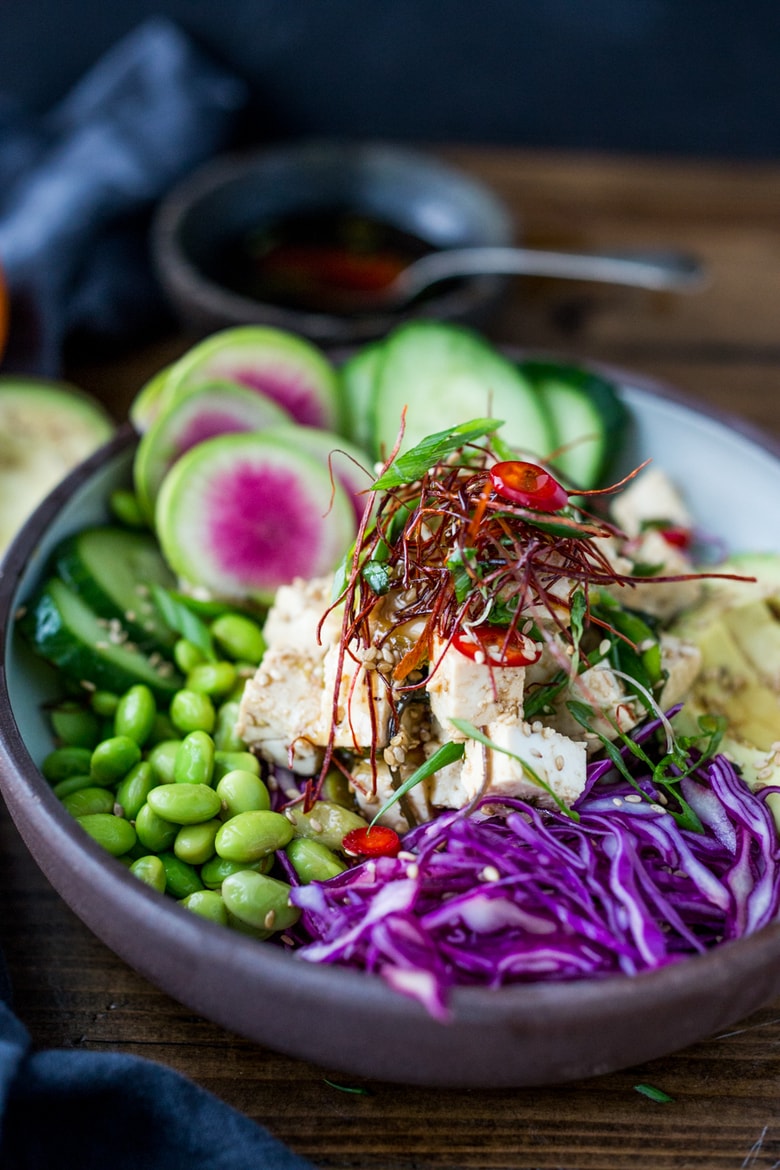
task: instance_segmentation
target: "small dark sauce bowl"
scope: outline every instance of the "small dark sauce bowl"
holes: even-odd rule
[[[325,346],[350,344],[381,336],[402,320],[425,317],[482,325],[498,303],[507,284],[506,278],[493,276],[468,277],[442,285],[399,311],[333,312],[273,303],[242,294],[215,278],[221,253],[242,236],[266,224],[341,208],[417,238],[432,249],[513,243],[513,221],[508,209],[488,188],[469,176],[425,154],[383,144],[318,141],[217,158],[174,187],[157,211],[151,240],[158,274],[177,316],[189,331],[201,335],[232,325],[265,324],[299,333]]]

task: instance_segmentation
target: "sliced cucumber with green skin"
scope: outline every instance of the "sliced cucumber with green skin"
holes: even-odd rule
[[[290,444],[260,433],[216,437],[201,443],[179,459],[164,480],[157,502],[156,527],[162,550],[171,568],[193,587],[201,587],[217,597],[270,603],[278,586],[298,577],[312,577],[331,571],[354,538],[356,527],[352,504],[338,481],[334,484],[324,463]]]
[[[286,443],[316,458],[342,486],[351,500],[358,522],[362,516],[368,501],[368,490],[375,477],[372,472],[370,456],[367,452],[336,433],[293,424],[269,428],[265,432],[267,437]]]
[[[419,321],[400,326],[387,338],[375,383],[373,405],[375,454],[381,458],[388,455],[396,441],[401,425],[403,409],[407,407],[405,432],[400,450],[408,450],[427,436],[475,417],[490,417],[504,421],[500,437],[515,450],[545,458],[554,446],[549,420],[537,394],[520,370],[480,336],[461,327],[437,322]]]
[[[604,479],[612,459],[620,449],[628,420],[628,413],[612,383],[595,373],[580,367],[545,361],[525,361],[518,367],[532,383],[549,415],[553,429],[552,456],[549,461],[573,486],[588,489],[598,486]]]
[[[302,424],[334,430],[340,430],[340,403],[337,371],[322,352],[308,340],[275,328],[259,326],[242,326],[224,330],[197,344],[173,364],[166,377],[162,403],[163,410],[175,399],[202,385],[219,381],[233,382],[266,395]]]
[[[156,584],[168,589],[176,588],[176,580],[161,554],[157,543],[151,534],[109,526],[101,526],[83,530],[64,540],[54,552],[53,565],[61,579],[102,618],[119,620],[134,643],[146,650],[154,648],[164,651],[173,645],[176,636],[162,620],[152,599],[149,586]]]
[[[0,377],[0,554],[36,506],[73,468],[111,437],[115,427],[108,414],[98,402],[69,384],[14,376]]]
[[[148,685],[158,699],[166,702],[183,684],[183,678],[170,662],[158,656],[148,656],[125,638],[126,631],[98,616],[90,606],[57,577],[47,582],[20,621],[20,628],[39,655],[51,663],[77,683],[91,683],[96,689],[122,693],[139,682]]]
[[[340,369],[340,380],[342,400],[342,412],[345,434],[354,442],[368,451],[373,449],[373,401],[376,381],[384,350],[384,341],[376,341],[366,345],[346,360]]]
[[[216,382],[199,387],[182,397],[176,398],[151,424],[140,440],[133,463],[134,486],[142,511],[149,521],[153,521],[156,498],[165,475],[177,459],[198,443],[221,434],[249,432],[292,422],[291,416],[267,396],[230,382]]]
[[[144,384],[131,403],[128,413],[129,418],[135,429],[139,434],[143,434],[151,425],[160,414],[171,366],[164,367],[155,374]]]

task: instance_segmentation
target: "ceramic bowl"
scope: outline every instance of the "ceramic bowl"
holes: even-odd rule
[[[216,257],[236,235],[290,215],[312,214],[341,206],[419,237],[434,248],[514,243],[514,228],[509,211],[493,192],[470,176],[426,154],[380,143],[315,141],[215,159],[181,182],[160,205],[152,231],[153,254],[160,280],[176,312],[188,329],[199,334],[234,325],[263,324],[288,329],[324,345],[346,345],[383,335],[397,322],[421,315],[477,325],[485,320],[506,286],[505,278],[479,275],[452,282],[402,312],[376,312],[358,315],[313,312],[262,302],[230,290],[210,274]]]
[[[701,956],[637,977],[511,987],[497,991],[462,989],[453,996],[451,1021],[443,1024],[430,1018],[419,1004],[391,991],[375,976],[302,962],[279,950],[205,921],[143,885],[97,847],[66,814],[37,769],[51,745],[41,706],[56,693],[56,676],[33,658],[14,632],[14,615],[31,593],[56,542],[71,531],[105,518],[105,499],[111,488],[127,480],[133,449],[133,437],[125,431],[74,472],[39,508],[9,551],[0,581],[0,628],[3,632],[0,677],[0,786],[12,816],[37,863],[68,904],[112,950],[152,982],[197,1013],[261,1045],[356,1075],[422,1085],[489,1087],[554,1084],[610,1071],[665,1055],[731,1025],[780,993],[780,924]],[[631,439],[622,459],[626,470],[651,453],[681,484],[700,523],[735,547],[780,551],[780,535],[771,513],[780,493],[780,445],[749,431],[736,420],[700,413],[674,395],[623,375],[621,392],[633,417]]]

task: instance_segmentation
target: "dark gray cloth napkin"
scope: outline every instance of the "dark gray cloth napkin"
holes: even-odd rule
[[[176,180],[228,143],[248,96],[244,83],[218,66],[167,19],[157,16],[140,25],[99,60],[57,107],[41,117],[28,116],[0,93],[0,262],[13,298],[11,335],[4,368],[54,376],[59,372],[65,338],[79,330],[114,341],[131,339],[158,318],[164,306],[149,263],[148,224],[150,211]]]

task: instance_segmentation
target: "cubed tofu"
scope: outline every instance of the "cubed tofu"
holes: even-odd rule
[[[392,774],[387,764],[379,759],[376,763],[376,782],[374,791],[374,774],[370,760],[362,760],[352,769],[353,787],[356,801],[362,813],[370,822],[379,810],[393,795]],[[410,789],[404,798],[419,823],[430,820],[431,812],[428,802],[426,781]],[[400,801],[396,803],[384,813],[378,822],[394,829],[398,832],[404,832],[410,827],[405,816]],[[414,768],[407,771],[410,775]]]
[[[611,587],[610,592],[626,606],[652,614],[663,620],[668,620],[678,613],[696,603],[703,593],[703,581],[697,577],[692,577],[692,565],[686,554],[668,542],[658,530],[650,529],[637,542],[630,545],[631,560],[622,557],[616,565],[620,572],[630,574],[635,564],[658,566],[655,574],[627,585]],[[671,577],[678,576],[688,579],[659,582],[657,576]]]
[[[323,756],[319,733],[322,685],[322,662],[289,649],[270,648],[255,674],[245,685],[237,722],[238,732],[248,746],[270,761],[302,775],[312,775],[319,769]]]
[[[627,695],[622,682],[606,663],[602,662],[581,673],[555,698],[553,714],[544,720],[571,739],[586,741],[591,751],[602,746],[596,734],[588,733],[569,711],[567,703],[573,700],[586,704],[592,711],[591,724],[592,730],[612,739],[617,735],[614,724],[625,733],[638,724],[643,712],[638,703]]]
[[[434,719],[444,728],[448,738],[465,738],[451,724],[453,718],[463,719],[477,726],[482,726],[496,719],[522,719],[525,667],[493,667],[473,661],[454,647],[439,639],[434,639],[432,654],[433,669],[426,686]]]
[[[657,466],[649,466],[627,484],[621,492],[614,497],[611,506],[611,514],[616,524],[629,536],[639,535],[644,521],[660,520],[674,527],[691,528],[692,518],[681,496],[665,472]]]
[[[467,741],[461,776],[462,786],[468,800],[479,794],[521,798],[546,806],[554,806],[555,802],[548,792],[528,775],[520,762],[524,763],[568,806],[583,792],[586,780],[587,752],[584,742],[576,741],[538,723],[500,721],[489,725],[486,730],[490,740],[504,751],[485,750],[475,741]]]
[[[267,646],[285,648],[314,657],[324,658],[328,646],[339,640],[341,633],[342,612],[340,607],[332,611],[323,619],[331,603],[332,577],[308,579],[297,578],[290,584],[280,586],[267,616],[264,626],[264,635]]]
[[[377,670],[368,670],[349,653],[345,651],[341,663],[341,671],[338,683],[338,708],[333,743],[334,747],[360,752],[370,749],[374,745],[384,746],[388,740],[390,719],[392,711],[385,683]],[[317,736],[320,742],[327,743],[333,719],[334,699],[339,669],[340,648],[334,644],[327,650],[323,663],[323,689],[321,693]]]
[[[694,644],[672,634],[662,633],[660,639],[662,669],[667,672],[667,677],[659,698],[659,704],[663,710],[687,697],[701,668],[702,656],[700,649]]]

